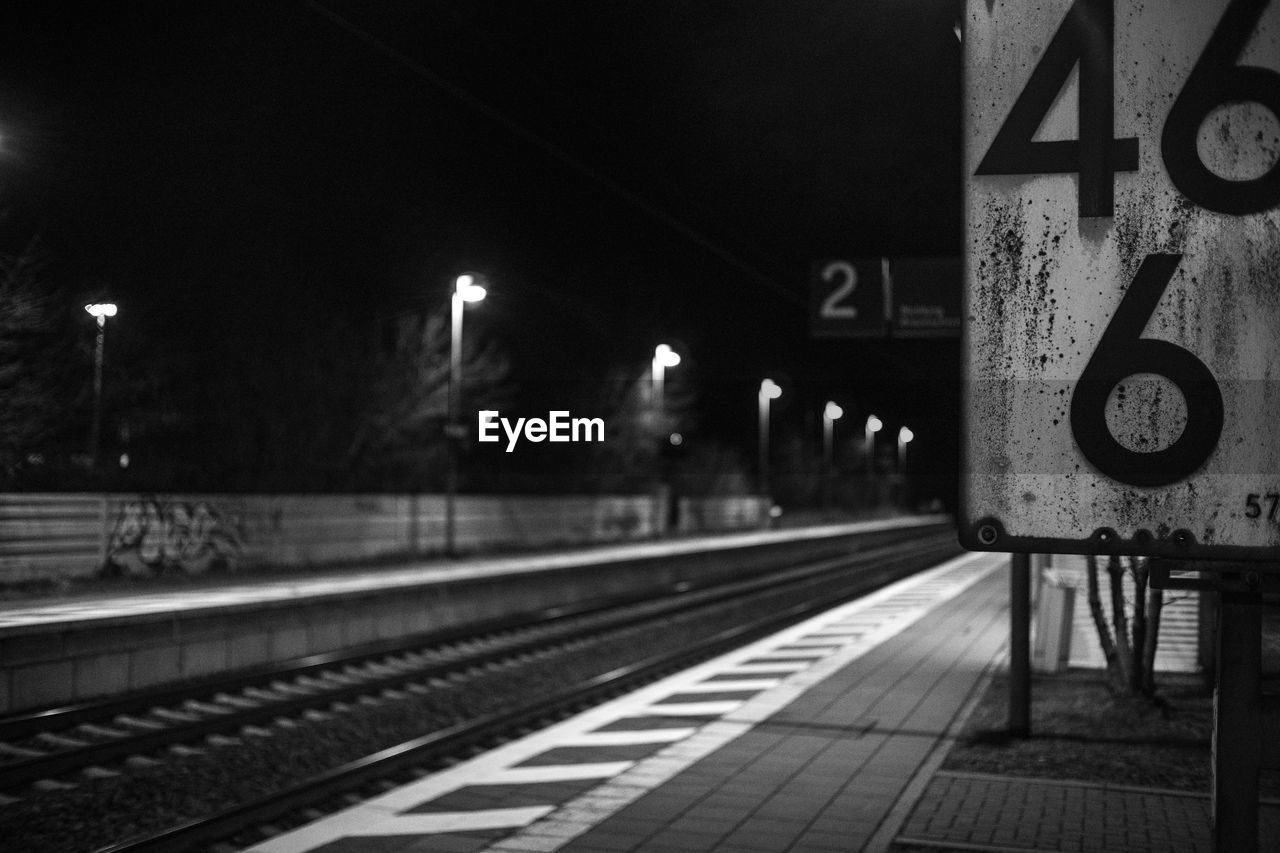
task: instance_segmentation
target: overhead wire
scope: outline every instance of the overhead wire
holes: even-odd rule
[[[620,183],[458,84],[454,83],[317,0],[302,0],[302,5],[430,85],[443,92],[504,129],[668,227],[745,275],[749,280],[770,290],[794,305],[803,306],[805,302],[791,290],[700,231]]]

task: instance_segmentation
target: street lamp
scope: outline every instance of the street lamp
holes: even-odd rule
[[[900,470],[905,471],[907,444],[913,440],[914,434],[908,427],[902,426],[898,433],[898,462]]]
[[[95,317],[98,326],[95,350],[93,396],[93,410],[88,449],[91,467],[96,469],[100,438],[102,414],[102,385],[106,319],[117,315],[117,304],[109,303],[92,303],[85,306],[86,312]]]
[[[865,428],[865,442],[868,472],[870,474],[874,474],[874,436],[883,426],[882,421],[873,414],[866,419]]]
[[[668,474],[664,461],[666,449],[662,444],[662,436],[666,433],[664,388],[666,368],[680,365],[681,356],[666,343],[655,346],[651,364],[652,396],[654,438],[657,455],[655,462],[657,482],[654,494],[654,536],[662,537],[670,512],[669,502],[670,496],[667,486]],[[674,446],[682,442],[683,438],[676,439],[677,434],[673,433],[667,439]]]
[[[665,368],[680,365],[681,356],[665,343],[656,346],[652,360],[651,369],[655,425],[655,430],[660,433],[662,429],[662,422],[664,411],[664,400]]]
[[[782,390],[773,380],[767,378],[762,380],[758,394],[759,441],[758,458],[759,490],[762,495],[767,495],[769,491],[768,453],[769,433],[769,417],[770,401],[781,396]]]
[[[833,464],[833,452],[834,422],[843,416],[843,409],[833,401],[827,401],[823,411],[823,503],[824,507],[830,504],[831,481],[834,475]]]
[[[448,555],[456,554],[456,511],[455,507],[458,476],[458,443],[465,435],[465,430],[458,421],[461,388],[463,311],[465,303],[482,301],[486,295],[486,289],[479,284],[475,275],[465,274],[457,276],[451,298],[451,334],[450,373],[446,430],[445,428],[448,462],[446,488],[445,527],[445,550]]]

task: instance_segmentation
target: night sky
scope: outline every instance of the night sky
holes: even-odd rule
[[[234,353],[270,359],[276,343],[308,335],[323,314],[376,319],[440,306],[457,271],[478,269],[490,279],[490,297],[466,322],[509,354],[524,406],[544,411],[569,405],[611,369],[640,374],[657,342],[671,342],[686,356],[677,377],[697,389],[699,430],[752,453],[756,386],[768,374],[785,386],[776,416],[779,430],[815,432],[822,402],[836,398],[856,417],[871,411],[916,429],[921,466],[950,471],[957,465],[958,341],[814,341],[807,330],[808,264],[827,256],[954,256],[960,253],[960,53],[953,0],[790,0],[563,2],[327,2],[323,3],[17,3],[6,7],[0,50],[0,185],[4,249],[10,251],[37,232],[60,281],[75,294],[119,301],[118,336],[165,349],[200,376]]]

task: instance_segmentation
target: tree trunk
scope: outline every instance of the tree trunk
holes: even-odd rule
[[[1154,669],[1154,662],[1157,650],[1160,621],[1163,603],[1163,595],[1161,590],[1149,588],[1147,609],[1149,617],[1146,637],[1142,652],[1143,680],[1141,687],[1142,692],[1146,695],[1153,696],[1155,692]]]
[[[1116,647],[1105,617],[1100,595],[1097,560],[1095,556],[1089,554],[1087,562],[1088,604],[1106,663],[1107,671],[1118,687],[1123,685]]]
[[[1110,577],[1110,597],[1112,609],[1112,623],[1114,627],[1115,643],[1121,683],[1127,687],[1133,683],[1133,648],[1130,642],[1128,622],[1124,607],[1123,584],[1124,571],[1118,556],[1113,555],[1109,557],[1107,570]]]
[[[1130,672],[1130,690],[1135,693],[1141,692],[1146,681],[1145,654],[1148,627],[1148,617],[1146,605],[1149,576],[1149,569],[1145,558],[1130,558],[1135,590],[1132,635],[1133,665]]]

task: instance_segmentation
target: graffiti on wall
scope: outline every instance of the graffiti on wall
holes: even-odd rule
[[[582,531],[589,542],[597,539],[608,541],[632,539],[654,530],[654,518],[655,507],[650,500],[618,499],[604,498],[596,503],[596,509],[592,527]]]
[[[157,575],[171,570],[193,575],[213,571],[233,571],[240,557],[243,537],[241,519],[235,514],[223,512],[207,502],[160,501],[152,496],[122,504],[112,531],[103,573],[111,575]]]

